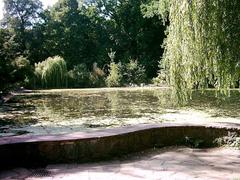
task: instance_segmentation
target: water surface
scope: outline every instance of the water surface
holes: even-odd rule
[[[59,90],[41,91],[36,91],[33,93],[23,94],[19,94],[14,97],[12,101],[0,107],[0,136],[8,136],[28,133],[33,134],[60,134],[81,131],[86,131],[105,128],[120,127],[138,124],[160,123],[164,121],[194,122],[209,121],[240,123],[240,92],[232,89],[230,97],[215,97],[215,91],[211,90],[205,91],[205,93],[195,92],[193,96],[193,100],[186,106],[181,106],[177,105],[172,97],[169,89],[159,88],[116,88],[114,89]]]

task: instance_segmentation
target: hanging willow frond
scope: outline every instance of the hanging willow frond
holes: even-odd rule
[[[164,68],[167,72],[167,79],[169,84],[173,89],[174,95],[182,102],[186,102],[191,96],[193,89],[205,89],[210,85],[221,91],[221,93],[227,94],[228,90],[239,80],[240,76],[240,12],[240,0],[173,0],[169,0],[168,11],[170,24],[167,30],[167,38],[164,43],[165,47],[164,55],[162,60]]]
[[[66,87],[67,75],[67,68],[66,63],[63,58],[62,58],[58,56],[54,56],[56,57],[46,59],[46,60],[35,65],[35,73],[38,79],[40,79],[41,83],[42,83],[42,87],[49,88],[59,88]]]

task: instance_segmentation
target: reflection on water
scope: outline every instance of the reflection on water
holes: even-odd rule
[[[154,89],[120,90],[105,91],[99,90],[70,90],[41,92],[30,94],[22,94],[15,97],[15,101],[6,104],[0,108],[0,135],[13,135],[20,132],[31,132],[35,134],[50,134],[65,133],[77,131],[81,131],[91,129],[124,126],[142,123],[160,123],[168,119],[168,115],[172,117],[177,114],[182,110],[193,110],[207,113],[211,117],[223,117],[240,118],[240,95],[238,91],[232,91],[232,97],[216,97],[215,92],[211,90],[207,91],[203,94],[195,92],[191,101],[188,106],[182,107],[178,107],[175,102],[171,97],[171,93],[168,89],[164,89],[152,88]]]
[[[158,102],[161,101],[157,96],[163,93],[170,97],[165,90],[158,92],[147,90],[142,91],[138,90],[139,91],[121,91],[99,92],[86,92],[82,91],[74,92],[69,91],[61,92],[57,94],[48,94],[41,97],[40,99],[33,96],[28,101],[35,105],[36,111],[37,116],[55,122],[70,121],[73,119],[86,119],[85,125],[90,121],[89,123],[101,124],[100,120],[101,121],[108,119],[108,121],[112,120],[114,123],[116,118],[119,121],[126,119],[139,118],[144,117],[148,114],[158,114],[163,112],[163,106]],[[92,119],[95,122],[91,122]]]

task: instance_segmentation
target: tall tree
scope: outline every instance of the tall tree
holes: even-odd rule
[[[1,84],[0,85],[0,89],[6,88],[9,84],[13,84],[24,80],[31,70],[31,67],[28,60],[26,58],[29,54],[31,39],[29,35],[32,31],[33,27],[36,23],[41,22],[42,3],[38,0],[4,0],[4,17],[1,23],[0,34],[0,77]]]
[[[39,22],[41,18],[42,8],[42,4],[40,0],[4,0],[4,18],[1,26],[10,30],[14,39],[17,44],[18,42],[18,53],[22,54],[26,53],[28,40],[27,33],[33,26],[35,23]]]
[[[119,59],[124,62],[129,62],[130,59],[138,60],[141,64],[145,66],[147,71],[148,77],[152,78],[152,77],[156,76],[157,70],[158,62],[163,52],[161,48],[161,45],[165,36],[164,32],[165,28],[162,24],[157,17],[148,18],[144,18],[141,9],[141,5],[147,2],[147,0],[96,0],[96,3],[99,9],[101,15],[105,17],[108,21],[108,32],[110,37],[112,41],[112,47],[116,53],[116,59]]]
[[[230,1],[226,0],[181,0],[161,0],[160,2],[156,1],[162,8],[158,9],[164,20],[169,15],[170,24],[168,28],[168,33],[165,45],[165,51],[163,59],[163,65],[167,71],[167,78],[170,85],[173,89],[179,100],[184,101],[188,100],[191,95],[193,88],[204,89],[210,84],[227,95],[228,89],[235,86],[236,81],[239,81],[240,75],[240,56],[239,52],[240,46],[240,25],[240,4],[239,0],[234,0]]]
[[[101,26],[98,26],[97,18],[98,14],[95,14],[94,9],[81,7],[81,9],[77,0],[61,0],[50,9],[47,21],[46,32],[46,37],[48,41],[46,45],[53,55],[61,55],[67,62],[68,66],[72,67],[77,64],[84,63],[90,68],[95,61],[99,61],[98,57],[100,53],[99,50],[99,35],[104,33],[101,33]]]
[[[2,90],[6,85],[10,79],[10,73],[9,73],[11,70],[11,62],[9,61],[8,60],[10,53],[7,51],[10,50],[6,47],[9,45],[5,43],[9,41],[9,32],[5,29],[0,29],[0,90]]]

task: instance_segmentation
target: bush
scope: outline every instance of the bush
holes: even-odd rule
[[[68,77],[69,81],[68,82],[68,86],[76,88],[83,87],[89,87],[90,81],[90,73],[87,68],[86,64],[81,64],[74,66],[73,70],[72,70],[68,72]]]
[[[39,63],[35,64],[35,70],[36,80],[37,85],[41,84],[41,87],[44,88],[58,88],[67,87],[67,68],[66,63],[63,58],[59,57],[60,56],[56,56],[52,58],[50,57],[44,61]]]
[[[11,63],[11,67],[13,68],[10,73],[11,79],[10,77],[9,82],[10,80],[12,85],[21,86],[28,86],[30,82],[30,80],[29,80],[33,75],[33,69],[31,65],[30,66],[30,62],[26,57],[20,56],[19,56]]]
[[[240,138],[236,132],[228,132],[228,135],[220,138],[215,139],[214,143],[219,146],[224,146],[224,145],[237,148],[238,149],[240,149]]]
[[[163,71],[161,72],[159,72],[157,77],[155,78],[153,78],[153,83],[158,86],[166,86],[167,85],[166,76],[165,72]]]
[[[122,67],[121,63],[116,64],[115,62],[111,62],[110,65],[110,71],[108,76],[106,80],[106,85],[109,87],[118,87],[122,85],[123,76],[122,73]]]
[[[105,75],[104,71],[97,66],[97,63],[94,63],[93,65],[93,69],[91,73],[90,74],[90,85],[93,87],[104,87],[105,85]]]
[[[159,66],[158,76],[152,79],[153,83],[158,86],[167,86],[167,72],[165,67],[163,63],[161,62],[160,61],[158,68]]]
[[[30,66],[30,62],[26,57],[20,56],[16,58],[12,63],[12,65],[14,69],[15,70],[11,73],[14,77],[16,79],[19,81],[23,81],[27,76],[31,75],[32,71],[31,64]]]
[[[146,80],[145,67],[139,64],[138,65],[138,61],[130,60],[130,61],[127,65],[126,63],[124,77],[124,82],[128,84],[132,83],[133,84],[137,84],[139,85],[140,83],[144,83]]]
[[[20,70],[21,69],[27,69],[25,68],[29,69],[30,65],[30,62],[29,61],[26,57],[21,56],[17,57],[14,61],[13,64],[15,68],[16,69]]]

